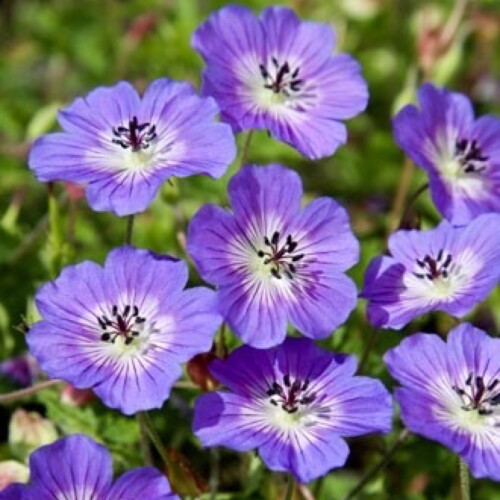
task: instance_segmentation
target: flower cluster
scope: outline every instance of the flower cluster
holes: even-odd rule
[[[394,133],[396,141],[417,165],[428,172],[431,196],[436,207],[446,219],[431,230],[399,230],[390,236],[388,246],[390,255],[373,258],[366,271],[364,287],[361,296],[368,300],[367,317],[374,326],[400,330],[414,319],[432,311],[443,311],[457,318],[464,317],[500,283],[500,120],[489,116],[474,119],[471,103],[466,96],[425,84],[418,91],[420,109],[411,104],[403,108],[394,119]],[[447,344],[436,335],[417,334],[404,339],[400,346],[386,353],[385,360],[390,372],[402,385],[395,394],[401,409],[401,418],[408,428],[416,433],[440,442],[462,457],[475,477],[488,477],[499,481],[500,448],[498,435],[500,395],[498,388],[500,366],[497,361],[498,342],[470,324],[463,324],[450,331]]]
[[[25,335],[30,353],[48,377],[67,381],[78,389],[91,389],[104,404],[127,415],[162,407],[182,372],[181,364],[212,349],[215,334],[223,321],[244,345],[208,367],[213,378],[228,389],[202,394],[195,402],[193,431],[204,446],[224,446],[240,452],[255,450],[272,471],[290,472],[300,482],[306,483],[344,465],[350,452],[344,438],[391,431],[393,398],[379,380],[355,375],[357,364],[354,356],[330,352],[316,346],[313,341],[327,338],[345,323],[358,302],[357,286],[346,273],[358,262],[360,251],[346,208],[330,197],[320,197],[302,206],[303,190],[300,175],[282,165],[245,165],[228,181],[229,210],[212,204],[200,207],[188,225],[187,249],[201,278],[214,288],[186,288],[189,268],[183,260],[126,245],[110,251],[103,266],[87,261],[65,267],[57,278],[41,287],[34,298],[41,318]],[[365,110],[369,94],[358,63],[348,54],[332,54],[336,36],[329,25],[301,21],[291,9],[271,6],[258,17],[245,7],[228,6],[215,13],[194,32],[193,45],[206,62],[201,98],[189,84],[162,79],[152,82],[141,96],[129,82],[94,90],[59,113],[62,131],[41,136],[32,147],[28,165],[42,182],[67,181],[84,185],[91,208],[128,216],[146,210],[167,178],[202,174],[220,178],[236,156],[234,132],[266,128],[271,136],[292,146],[310,160],[330,155],[348,139],[343,121]],[[419,107],[407,105],[394,119],[395,140],[428,173],[432,199],[446,220],[430,230],[398,230],[388,240],[389,255],[375,257],[367,268],[361,297],[367,299],[367,318],[374,326],[401,330],[417,317],[439,310],[460,318],[466,315],[498,285],[500,277],[500,120],[488,116],[475,120],[468,98],[426,83],[419,91]],[[446,342],[431,334],[411,335],[384,356],[390,373],[402,384],[395,392],[403,421],[410,430],[446,445],[468,462],[474,476],[500,480],[500,367],[498,342],[468,323],[453,329]],[[0,499],[27,498],[175,499],[166,477],[154,468],[133,469],[112,484],[111,457],[104,447],[78,434],[39,449],[31,456],[29,485],[13,485],[0,494]],[[291,328],[308,338],[286,337]],[[3,363],[0,371],[14,370]]]

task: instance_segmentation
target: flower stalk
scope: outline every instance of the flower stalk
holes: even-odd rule
[[[389,464],[393,457],[409,434],[409,429],[403,429],[396,440],[388,450],[381,460],[365,474],[356,487],[346,496],[344,500],[350,500],[358,497],[358,495],[375,476]]]
[[[292,500],[295,488],[295,480],[293,476],[294,475],[289,474],[288,476],[287,487],[285,494],[284,500]]]
[[[245,141],[243,146],[239,168],[240,168],[247,163],[248,157],[251,143],[254,131],[250,130],[246,135]]]
[[[459,460],[459,472],[461,500],[471,500],[470,487],[470,477],[468,467],[466,462],[461,458]]]
[[[41,391],[63,383],[63,380],[54,379],[52,380],[48,380],[32,386],[27,388],[22,389],[8,393],[0,395],[0,405],[5,404],[27,397],[31,396]]]
[[[57,276],[63,265],[64,257],[64,249],[65,245],[64,240],[64,233],[61,213],[55,191],[55,187],[53,183],[48,183],[48,205],[49,227],[49,236],[48,240],[49,250],[49,270],[52,277]]]
[[[127,245],[131,245],[132,241],[133,231],[134,226],[135,216],[134,214],[127,216],[127,222],[126,229],[125,242]]]
[[[170,461],[167,450],[166,450],[148,412],[145,411],[137,413],[137,419],[141,428],[145,429],[149,437],[163,461],[168,472],[170,465]]]

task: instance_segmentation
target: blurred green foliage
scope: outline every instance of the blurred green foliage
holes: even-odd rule
[[[15,326],[38,319],[32,297],[37,287],[57,274],[62,265],[86,259],[102,262],[110,249],[122,243],[127,222],[108,213],[93,213],[75,189],[59,185],[49,187],[37,182],[25,166],[31,140],[56,128],[56,110],[95,87],[128,78],[141,90],[152,79],[165,76],[199,85],[202,60],[189,46],[192,32],[212,11],[228,3],[220,0],[1,0],[0,5],[0,339],[0,360],[24,351],[24,337]],[[332,157],[313,164],[302,158],[289,147],[272,141],[263,131],[255,134],[250,151],[250,160],[257,163],[282,162],[301,172],[308,198],[320,195],[334,196],[349,209],[355,230],[362,243],[362,260],[351,272],[359,286],[369,259],[384,250],[392,221],[390,214],[405,158],[392,139],[390,118],[396,110],[414,98],[416,85],[425,78],[467,93],[474,99],[478,113],[500,112],[500,3],[496,0],[471,1],[448,46],[435,48],[458,0],[291,0],[277,3],[292,6],[302,17],[333,24],[338,34],[338,50],[351,53],[361,61],[372,94],[367,112],[348,123],[350,141]],[[284,478],[265,470],[254,454],[238,455],[227,450],[201,451],[190,430],[191,410],[196,391],[179,389],[153,418],[168,448],[176,451],[177,468],[203,486],[219,466],[219,498],[275,499],[284,493]],[[457,458],[439,445],[411,435],[385,471],[373,478],[358,498],[412,500],[457,498]],[[133,244],[185,258],[184,233],[188,221],[199,207],[208,202],[226,204],[226,185],[236,166],[220,181],[197,177],[166,184],[149,211],[137,217]],[[8,416],[17,406],[35,407],[53,421],[61,434],[84,432],[106,444],[113,453],[117,471],[141,464],[136,420],[119,415],[96,402],[82,409],[61,403],[60,388],[54,387],[2,410],[2,435],[5,439]],[[320,500],[342,499],[396,439],[402,424],[397,421],[390,436],[354,439],[348,465],[309,486]],[[361,302],[347,323],[322,345],[361,355],[373,331],[364,318],[364,306]],[[366,372],[392,385],[381,360],[382,353],[400,341],[402,333],[377,332],[377,344],[367,361]],[[500,295],[498,291],[469,318],[498,336]],[[438,313],[416,321],[403,332],[428,331],[446,332],[454,323]],[[433,226],[440,219],[426,194],[415,204],[423,226]],[[473,481],[474,499],[500,499],[500,489],[488,481]],[[273,3],[266,0],[241,1],[257,11]],[[424,182],[423,172],[413,171],[410,192]],[[0,456],[5,459],[11,455],[6,445],[1,445]],[[3,380],[0,387],[5,391],[14,388]],[[192,282],[200,282],[193,269]]]

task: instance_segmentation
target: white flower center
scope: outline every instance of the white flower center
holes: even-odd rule
[[[488,157],[483,154],[479,145],[475,139],[460,139],[457,135],[457,131],[450,131],[443,133],[437,138],[437,145],[438,153],[437,164],[442,173],[444,178],[454,182],[467,179],[482,179],[489,165]]]
[[[298,427],[305,427],[313,425],[322,419],[328,419],[330,412],[329,408],[321,404],[322,398],[315,390],[311,390],[311,384],[309,380],[302,381],[297,378],[293,382],[289,374],[284,375],[282,383],[275,380],[266,393],[267,398],[264,401],[266,416],[269,422],[275,427],[285,430],[292,430]]]
[[[500,426],[500,380],[496,378],[487,381],[484,376],[476,375],[470,372],[463,384],[451,387],[458,397],[454,400],[453,413],[459,425],[472,432],[480,432],[490,427],[496,427]]]
[[[462,251],[458,259],[453,255],[442,248],[435,256],[427,254],[420,259],[415,259],[415,264],[411,272],[405,274],[404,279],[404,283],[408,290],[415,291],[421,296],[429,299],[438,301],[452,299],[460,292],[477,270],[477,262],[469,262],[467,253]]]
[[[96,316],[97,323],[101,331],[100,336],[100,340],[113,357],[123,359],[143,354],[150,346],[150,335],[158,331],[155,327],[155,322],[148,317],[142,316],[137,306],[127,304],[121,309],[116,305],[111,306],[109,313]]]

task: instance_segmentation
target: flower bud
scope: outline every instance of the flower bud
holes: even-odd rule
[[[12,483],[27,483],[29,476],[29,470],[27,466],[11,459],[6,461],[0,461],[0,492]]]
[[[17,409],[12,415],[9,426],[9,444],[13,453],[20,458],[25,459],[32,451],[41,446],[51,443],[57,439],[58,435],[54,425],[50,420],[44,418],[36,412],[29,412],[22,409]]]
[[[61,394],[61,402],[70,406],[79,407],[88,405],[91,401],[95,399],[95,395],[91,389],[78,389],[69,384],[62,389]]]
[[[187,364],[187,372],[192,381],[204,391],[210,391],[216,389],[218,385],[217,381],[211,374],[208,368],[211,362],[217,358],[213,348],[210,352],[199,354],[192,358]]]

